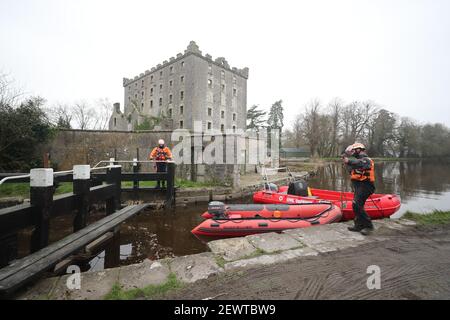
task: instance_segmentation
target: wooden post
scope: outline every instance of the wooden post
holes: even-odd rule
[[[54,191],[53,184],[53,169],[49,168],[45,169],[41,168],[39,169],[31,169],[30,174],[30,203],[35,209],[35,229],[31,238],[31,252],[35,252],[47,246],[49,239],[49,223],[53,202],[53,195]]]
[[[18,239],[17,232],[11,232],[13,233],[3,234],[5,235],[0,235],[0,268],[7,266],[9,262],[17,258],[18,248]]]
[[[133,161],[133,173],[135,173],[135,174],[139,172],[138,162],[138,158],[134,158]],[[138,191],[139,187],[139,181],[137,180],[133,180],[133,191],[136,192]]]
[[[166,206],[171,207],[175,204],[175,163],[170,161],[167,165],[166,182],[167,186],[166,195]]]
[[[119,265],[120,261],[120,226],[119,226],[115,228],[113,232],[114,234],[112,238],[108,243],[105,249],[104,267],[107,268],[117,267]]]
[[[73,225],[74,232],[84,228],[87,224],[87,219],[89,212],[89,203],[90,181],[90,165],[75,165],[73,168],[74,175],[73,176],[73,193],[79,196],[79,200],[77,203],[77,210]]]
[[[106,182],[109,184],[115,184],[115,191],[111,198],[113,199],[108,199],[106,203],[106,207],[107,215],[111,214],[112,213],[116,210],[120,209],[121,205],[121,166],[119,165],[115,165],[108,169],[107,170]]]

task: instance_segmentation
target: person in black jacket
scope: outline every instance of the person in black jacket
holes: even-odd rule
[[[375,189],[374,163],[372,159],[369,158],[365,152],[365,146],[360,143],[355,143],[347,148],[345,155],[343,157],[343,161],[349,168],[352,184],[354,191],[354,199],[352,204],[354,213],[355,213],[354,226],[347,228],[351,231],[360,232],[364,235],[369,235],[374,229],[372,222],[364,207],[366,200],[374,193]],[[353,155],[354,159],[349,159],[348,157],[349,153]]]

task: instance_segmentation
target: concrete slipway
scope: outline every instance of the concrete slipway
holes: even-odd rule
[[[141,263],[95,272],[81,273],[81,288],[72,290],[66,286],[69,275],[44,279],[40,281],[20,294],[16,299],[103,299],[111,290],[114,284],[118,284],[125,290],[160,284],[166,282],[170,274],[175,274],[180,281],[189,284],[219,274],[228,274],[259,266],[281,264],[294,260],[300,261],[307,257],[316,256],[366,244],[386,240],[381,230],[389,230],[395,232],[402,232],[415,226],[415,222],[404,219],[386,219],[373,222],[376,229],[373,235],[366,237],[358,233],[347,231],[348,223],[338,223],[301,229],[287,230],[281,233],[270,233],[218,240],[209,242],[209,252],[154,261],[146,260]]]

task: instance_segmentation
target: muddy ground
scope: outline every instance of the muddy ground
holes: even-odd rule
[[[166,295],[164,299],[200,299],[211,298],[219,300],[236,299],[284,299],[288,300],[297,299],[450,299],[450,225],[427,227],[422,226],[403,231],[397,231],[378,229],[374,235],[385,236],[385,240],[339,251],[322,254],[314,257],[306,257],[278,265],[264,266],[237,272],[220,274],[198,282]],[[381,272],[381,288],[369,290],[366,285],[368,277],[367,268],[372,265],[379,265]]]

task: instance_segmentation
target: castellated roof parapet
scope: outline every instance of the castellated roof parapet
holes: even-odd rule
[[[190,42],[186,50],[185,49],[185,53],[191,52],[194,53],[201,55],[203,53],[199,50],[199,46],[194,42],[196,41],[190,41]]]
[[[210,54],[206,54],[203,56],[201,51],[195,41],[191,41],[182,55],[182,53],[177,53],[176,58],[171,56],[170,61],[165,60],[161,65],[161,63],[156,66],[151,68],[150,71],[145,71],[145,74],[142,73],[132,79],[124,78],[123,85],[125,86],[131,82],[133,82],[146,75],[149,73],[152,73],[165,66],[185,57],[190,54],[193,54],[221,67],[226,69],[247,79],[249,74],[249,68],[245,67],[246,68],[241,69],[234,67],[231,68],[227,60],[223,57],[219,57],[214,60]]]
[[[146,70],[145,73],[145,74],[149,74],[150,72],[150,70]]]

